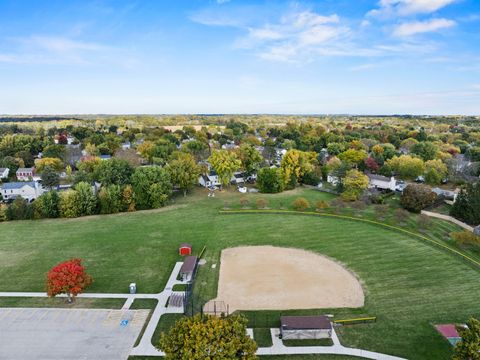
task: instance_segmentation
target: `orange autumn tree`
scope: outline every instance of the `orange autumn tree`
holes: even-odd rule
[[[85,272],[85,268],[81,263],[82,260],[75,258],[61,263],[52,268],[47,275],[47,284],[46,284],[48,296],[53,297],[59,294],[66,294],[68,298],[68,302],[72,302],[74,300],[75,296],[79,294],[93,282],[93,278]]]

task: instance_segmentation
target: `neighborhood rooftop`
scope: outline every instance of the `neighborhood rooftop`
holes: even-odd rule
[[[5,183],[2,185],[2,189],[7,190],[20,189],[25,186],[29,186],[33,188],[37,187],[36,186],[36,183],[32,181],[28,182],[13,182]]]

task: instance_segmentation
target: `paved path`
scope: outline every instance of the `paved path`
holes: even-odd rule
[[[269,347],[258,348],[257,355],[283,355],[306,354],[328,354],[347,355],[361,357],[370,359],[389,360],[404,360],[404,359],[397,357],[365,350],[345,347],[341,345],[337,335],[334,329],[332,329],[332,338],[334,345],[330,346],[300,346],[288,347],[284,345],[281,339],[279,339],[279,329],[277,328],[270,329],[273,345]]]
[[[183,308],[166,308],[167,301],[172,292],[172,289],[175,284],[184,284],[185,282],[176,280],[183,262],[177,262],[172,272],[163,292],[159,293],[157,298],[158,302],[156,307],[153,312],[140,342],[136,347],[132,349],[131,355],[152,356],[163,356],[164,354],[155,348],[152,344],[151,340],[158,323],[162,315],[166,313],[183,313]]]
[[[453,223],[465,229],[465,230],[472,231],[473,233],[474,228],[448,215],[423,210],[422,209],[421,214],[431,217],[442,219]]]

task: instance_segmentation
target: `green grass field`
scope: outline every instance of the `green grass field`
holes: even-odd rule
[[[283,311],[282,314],[334,314],[337,319],[361,316],[378,316],[377,323],[341,327],[338,331],[343,344],[413,359],[447,359],[451,354],[451,346],[433,329],[433,324],[465,321],[471,316],[480,316],[480,270],[458,257],[407,234],[363,222],[334,218],[271,214],[253,214],[223,215],[218,212],[223,208],[240,209],[239,199],[242,195],[225,192],[214,198],[209,198],[199,189],[192,197],[177,198],[175,204],[162,210],[64,220],[25,221],[0,224],[0,291],[40,291],[44,289],[45,273],[55,264],[71,257],[81,257],[96,280],[89,291],[98,292],[127,292],[129,283],[135,281],[139,292],[156,292],[161,291],[178,256],[178,245],[183,242],[192,243],[196,253],[206,244],[205,258],[208,264],[200,268],[195,289],[196,298],[204,300],[215,297],[219,266],[211,268],[212,263],[219,263],[222,248],[243,245],[271,245],[301,248],[324,254],[341,262],[358,275],[362,281],[366,296],[365,308],[358,309],[324,309],[304,311]],[[269,201],[268,208],[288,208],[295,197],[304,196],[312,202],[332,199],[332,195],[312,190],[299,189],[279,195],[246,195],[250,202],[248,207],[255,208],[255,200],[260,197]],[[413,231],[421,231],[424,235],[452,245],[447,233],[457,229],[453,224],[435,220],[426,228],[418,228],[416,215],[411,215],[398,225]],[[278,325],[279,311],[245,312],[252,327],[265,328]],[[378,212],[369,207],[365,209],[341,208],[338,213],[369,219],[377,219]],[[381,220],[391,224],[397,224],[392,207],[387,207]],[[321,356],[306,359],[325,359]],[[162,330],[169,327],[161,324]]]

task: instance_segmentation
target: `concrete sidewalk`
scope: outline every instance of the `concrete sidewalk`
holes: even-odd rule
[[[355,348],[350,348],[342,346],[334,329],[332,329],[332,338],[334,345],[330,346],[297,346],[289,347],[285,346],[279,336],[280,330],[277,328],[270,329],[273,345],[267,348],[258,348],[257,355],[284,355],[307,354],[326,354],[345,355],[361,357],[370,359],[389,360],[406,360],[402,358]]]

